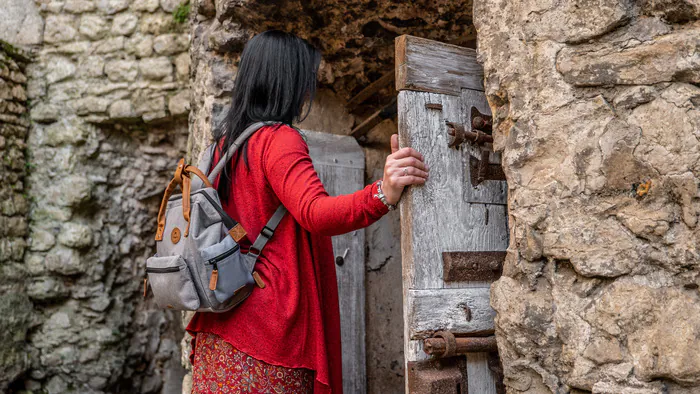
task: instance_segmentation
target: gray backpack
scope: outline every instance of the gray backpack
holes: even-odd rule
[[[284,205],[279,207],[258,236],[247,254],[241,253],[238,242],[247,234],[240,225],[224,212],[217,191],[212,187],[212,183],[239,146],[254,132],[266,125],[273,124],[268,122],[258,122],[245,129],[209,174],[205,175],[211,165],[215,146],[208,147],[198,167],[186,165],[181,158],[174,176],[167,187],[159,211],[156,238],[156,255],[147,259],[144,283],[145,298],[149,281],[157,304],[162,308],[191,311],[224,312],[232,309],[248,297],[256,284],[261,288],[266,287],[254,269],[257,259],[286,212]],[[172,195],[177,185],[181,188],[182,194]],[[189,179],[193,173],[198,179]]]

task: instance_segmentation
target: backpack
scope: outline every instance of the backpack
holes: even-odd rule
[[[226,312],[238,305],[250,295],[256,285],[263,289],[265,285],[254,270],[255,264],[264,247],[273,236],[276,228],[286,213],[284,206],[280,205],[256,239],[247,254],[242,254],[238,243],[246,234],[245,230],[223,210],[218,194],[212,184],[230,158],[251,134],[271,122],[258,122],[246,128],[207,176],[206,173],[212,164],[215,145],[208,146],[198,167],[185,164],[184,159],[180,160],[174,176],[166,188],[158,214],[155,255],[147,259],[144,281],[144,298],[149,284],[159,307],[176,310],[207,312]],[[178,185],[183,193],[172,195]],[[198,178],[191,179],[192,174]]]

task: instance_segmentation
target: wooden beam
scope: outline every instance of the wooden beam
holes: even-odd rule
[[[456,335],[472,335],[493,333],[495,312],[489,305],[489,287],[484,287],[473,288],[409,290],[408,304],[407,309],[409,317],[407,321],[408,325],[407,329],[411,339],[422,339],[430,337],[437,331],[444,330],[449,331]]]
[[[385,119],[392,118],[396,115],[397,111],[397,101],[394,97],[391,102],[383,108],[373,114],[359,125],[352,130],[350,135],[351,135],[357,139],[365,135],[372,129],[380,123]]]
[[[403,35],[396,38],[395,44],[396,78],[396,91],[412,90],[453,95],[459,95],[462,88],[483,91],[483,67],[476,61],[476,50],[407,35]]]
[[[395,72],[396,71],[392,70],[381,77],[362,90],[348,101],[347,106],[348,111],[352,111],[358,107],[362,103],[371,97],[378,92],[378,91],[394,82],[395,76]]]

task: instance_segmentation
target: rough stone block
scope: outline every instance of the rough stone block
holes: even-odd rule
[[[175,64],[177,76],[178,81],[187,81],[189,77],[191,59],[189,53],[182,53],[176,57],[174,62]]]
[[[586,348],[583,354],[583,356],[599,364],[603,364],[613,362],[618,362],[623,360],[622,352],[619,341],[615,338],[597,337],[596,336]]]
[[[188,90],[184,90],[169,98],[168,104],[168,108],[169,112],[173,115],[180,115],[188,113],[190,109],[191,96],[191,92]]]
[[[37,103],[32,109],[30,113],[31,119],[38,122],[52,122],[58,119],[61,112],[61,108],[57,105],[49,103]]]
[[[104,71],[105,61],[103,57],[99,56],[91,56],[84,58],[79,66],[79,70],[80,76],[91,77],[101,77],[104,75]],[[100,84],[104,84],[101,81]]]
[[[67,54],[69,55],[83,53],[89,50],[91,46],[91,42],[86,40],[86,41],[69,42],[69,43],[59,45],[55,48],[50,48],[45,50],[46,53],[50,53]]]
[[[69,222],[64,224],[58,236],[58,240],[61,244],[72,248],[81,249],[88,247],[92,244],[93,236],[93,232],[88,226],[81,224]]]
[[[87,96],[70,102],[67,104],[79,115],[85,115],[97,113],[102,113],[106,112],[108,107],[112,102],[111,100],[107,98]]]
[[[141,11],[154,12],[158,8],[159,4],[159,0],[133,0],[131,5],[131,9],[135,11]]]
[[[614,46],[602,46],[598,44],[590,44],[580,47],[563,48],[557,59],[557,68],[567,82],[577,86],[630,85],[649,85],[657,83],[674,81],[696,83],[700,80],[700,58],[695,51],[700,44],[700,31],[696,29],[685,29],[676,31],[651,41],[620,49]]]
[[[155,13],[142,16],[139,29],[141,33],[146,34],[155,34],[153,35],[163,34],[172,31],[174,25],[174,21],[172,15],[161,13]]]
[[[134,81],[138,75],[138,65],[136,61],[130,60],[115,60],[106,63],[105,68],[105,72],[110,80],[116,82],[130,81]]]
[[[83,176],[77,175],[70,175],[65,177],[58,183],[56,193],[57,195],[55,201],[59,206],[70,207],[75,207],[91,199],[93,186],[90,181]]]
[[[121,13],[114,18],[111,30],[112,34],[119,35],[123,35],[127,36],[132,34],[135,30],[138,24],[138,18],[135,14],[129,13]]]
[[[133,108],[132,102],[129,100],[118,100],[111,104],[109,108],[109,114],[110,118],[115,119],[122,119],[133,118],[138,116]]]
[[[84,273],[87,267],[85,262],[81,257],[78,252],[73,249],[59,247],[55,247],[46,257],[46,267],[51,271],[64,275],[75,275]]]
[[[78,14],[93,11],[95,8],[95,0],[66,0],[63,9],[64,12],[74,13]]]
[[[642,14],[648,15],[659,16],[672,23],[682,23],[699,19],[700,17],[700,3],[696,0],[643,0],[639,2],[640,4]]]
[[[24,293],[18,292],[8,292],[0,295],[0,314],[3,318],[0,321],[0,341],[3,345],[0,349],[0,368],[4,371],[0,376],[0,388],[5,388],[27,369],[30,361],[26,354],[26,334],[32,322],[33,305]]]
[[[45,42],[52,43],[64,42],[73,40],[77,36],[77,31],[75,27],[76,22],[75,17],[68,15],[48,15],[46,19],[43,38]]]
[[[173,55],[187,50],[189,46],[189,35],[185,34],[166,34],[155,37],[153,47],[155,52],[162,55]]]
[[[81,97],[85,90],[87,85],[85,81],[78,79],[71,79],[64,81],[49,85],[48,92],[48,97],[54,102],[61,102]]]
[[[27,287],[27,294],[30,298],[30,299],[42,301],[65,298],[69,293],[62,279],[51,277],[40,277],[32,281]]]
[[[173,65],[169,57],[161,57],[141,59],[139,63],[139,67],[142,77],[153,80],[161,80],[172,75],[173,71]]]
[[[93,43],[92,49],[93,53],[97,54],[101,54],[110,53],[122,50],[124,47],[124,42],[125,40],[123,36],[120,36],[101,40]]]
[[[131,0],[98,0],[97,7],[103,12],[109,15],[115,14],[128,8]]]
[[[51,232],[43,229],[37,228],[33,228],[30,236],[29,249],[32,251],[46,251],[50,249],[56,244],[55,237]]]
[[[137,33],[128,39],[125,44],[125,50],[130,53],[133,53],[136,57],[141,58],[150,57],[153,53],[153,36],[149,35],[144,35]]]
[[[102,16],[96,15],[82,15],[79,27],[79,32],[85,36],[92,40],[96,40],[104,37],[108,30],[107,22]]]
[[[181,4],[185,2],[182,0],[160,0],[160,5],[163,10],[169,13],[171,13]]]
[[[35,45],[42,43],[42,32],[44,27],[44,23],[36,4],[32,1],[20,0],[4,0],[3,5],[3,14],[0,20],[0,39],[18,45]]]

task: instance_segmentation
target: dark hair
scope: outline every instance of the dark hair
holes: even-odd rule
[[[276,30],[270,30],[255,36],[244,46],[232,93],[232,102],[225,119],[220,128],[215,131],[214,135],[220,155],[227,151],[231,145],[247,126],[260,121],[275,121],[288,125],[303,120],[309,112],[315,95],[318,68],[321,60],[320,52],[306,41],[292,34]],[[221,199],[225,201],[229,198],[231,179],[229,172],[231,166],[227,164],[220,179],[218,188]],[[241,148],[241,154],[236,155],[237,161],[242,155],[247,166],[247,140]],[[308,99],[308,106],[302,116],[304,105]]]

